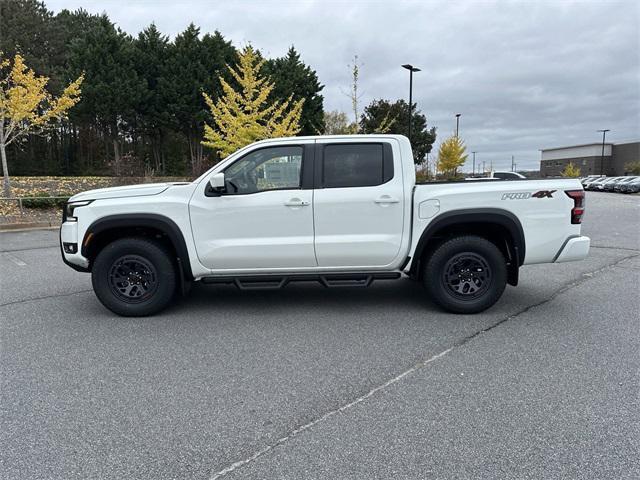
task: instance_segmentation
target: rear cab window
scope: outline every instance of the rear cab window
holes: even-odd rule
[[[392,150],[390,144],[383,142],[378,143],[347,143],[325,144],[323,150],[320,187],[329,188],[362,187],[382,185],[392,179],[394,175]]]

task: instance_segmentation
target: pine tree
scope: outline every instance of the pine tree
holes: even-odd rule
[[[284,57],[266,61],[263,67],[263,73],[271,78],[274,83],[274,88],[269,98],[272,101],[285,101],[291,96],[294,101],[304,99],[300,121],[300,135],[316,135],[325,132],[323,102],[323,97],[320,93],[324,87],[319,82],[316,72],[302,62],[299,54],[292,45]]]
[[[55,55],[58,46],[53,41],[55,31],[52,12],[47,9],[44,2],[36,0],[13,0],[9,1],[0,1],[0,51],[8,58],[12,58],[18,53],[36,74],[52,77],[51,57]]]
[[[73,42],[70,60],[73,71],[86,71],[86,83],[83,93],[83,99],[78,105],[74,117],[86,123],[94,122],[102,131],[106,132],[111,141],[113,158],[113,170],[116,175],[120,175],[120,164],[125,134],[130,133],[130,128],[135,118],[135,109],[144,93],[144,84],[135,71],[133,59],[134,54],[133,39],[116,27],[104,14],[82,37]]]
[[[203,145],[217,150],[225,156],[253,142],[268,138],[296,135],[300,130],[300,118],[304,100],[293,101],[291,96],[285,101],[269,102],[268,99],[275,85],[260,73],[264,62],[250,45],[238,55],[239,61],[235,68],[228,67],[230,73],[239,86],[239,90],[235,90],[223,77],[218,77],[224,93],[216,102],[208,94],[202,93],[215,123],[215,128],[205,124],[205,140]]]
[[[136,123],[143,142],[149,144],[153,161],[153,171],[164,174],[165,168],[165,153],[162,147],[167,131],[171,124],[171,116],[167,108],[166,91],[161,87],[161,82],[165,75],[166,68],[164,62],[169,44],[168,37],[160,33],[154,23],[138,34],[138,38],[134,42],[134,67],[138,76],[142,82],[142,90],[136,110]]]
[[[454,135],[442,142],[439,149],[437,167],[439,171],[449,177],[456,177],[458,172],[456,170],[464,164],[468,156],[465,152],[466,148],[463,141],[458,137]]]
[[[204,124],[209,117],[208,108],[202,95],[202,91],[209,92],[214,101],[222,95],[222,89],[217,79],[219,75],[226,76],[226,65],[236,59],[236,49],[217,31],[212,35],[206,34],[200,38],[200,29],[191,23],[184,31],[178,34],[169,48],[167,57],[165,61],[167,73],[161,84],[167,98],[167,108],[174,120],[173,128],[185,137],[188,147],[189,169],[192,175],[199,175],[205,165],[205,155],[202,144]]]
[[[362,133],[380,133],[399,134],[409,136],[408,127],[409,105],[403,99],[392,103],[388,100],[381,99],[372,101],[365,109],[360,118],[360,129]],[[436,127],[428,127],[427,120],[424,114],[417,110],[414,103],[412,115],[412,127],[411,142],[415,163],[420,164],[431,151],[436,138]]]

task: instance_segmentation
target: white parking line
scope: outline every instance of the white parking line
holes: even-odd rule
[[[15,264],[19,266],[25,266],[28,264],[26,263],[17,257],[9,253],[6,253],[5,251],[4,256],[7,258]]]
[[[273,443],[256,452],[248,458],[238,461],[212,475],[209,480],[216,480],[257,459],[278,446],[286,442],[295,436],[336,414],[340,413],[362,402],[379,391],[384,389],[397,382],[428,364],[444,356],[453,350],[453,346],[425,360],[418,363],[412,367],[382,384],[372,389],[368,392],[352,401],[324,414],[320,417],[291,431],[287,436],[280,438]]]

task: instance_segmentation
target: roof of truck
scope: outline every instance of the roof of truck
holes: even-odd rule
[[[346,139],[353,138],[351,139],[368,138],[378,138],[383,137],[385,138],[406,139],[407,137],[403,135],[393,134],[353,134],[351,135],[325,135],[303,136],[282,137],[272,138],[262,140],[254,143],[259,143],[275,141],[290,140],[294,139],[299,140],[306,140],[329,139]]]

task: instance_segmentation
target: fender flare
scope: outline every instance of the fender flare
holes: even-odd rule
[[[524,262],[526,249],[524,232],[520,221],[514,214],[506,210],[494,208],[480,208],[476,209],[461,209],[448,211],[439,215],[427,225],[418,242],[414,253],[414,257],[417,261],[412,263],[411,270],[411,275],[416,275],[418,271],[420,260],[429,241],[439,231],[445,228],[455,225],[462,225],[472,223],[489,223],[499,225],[507,230],[511,235],[513,242],[514,256],[517,260],[514,264],[517,276],[517,270]]]
[[[189,255],[184,236],[176,223],[171,219],[163,215],[155,214],[139,214],[118,214],[110,215],[97,219],[87,228],[82,242],[81,253],[87,259],[89,246],[87,241],[90,234],[96,236],[105,231],[117,228],[152,228],[165,234],[175,249],[178,266],[181,270],[184,278],[191,280],[194,278],[191,267]]]

